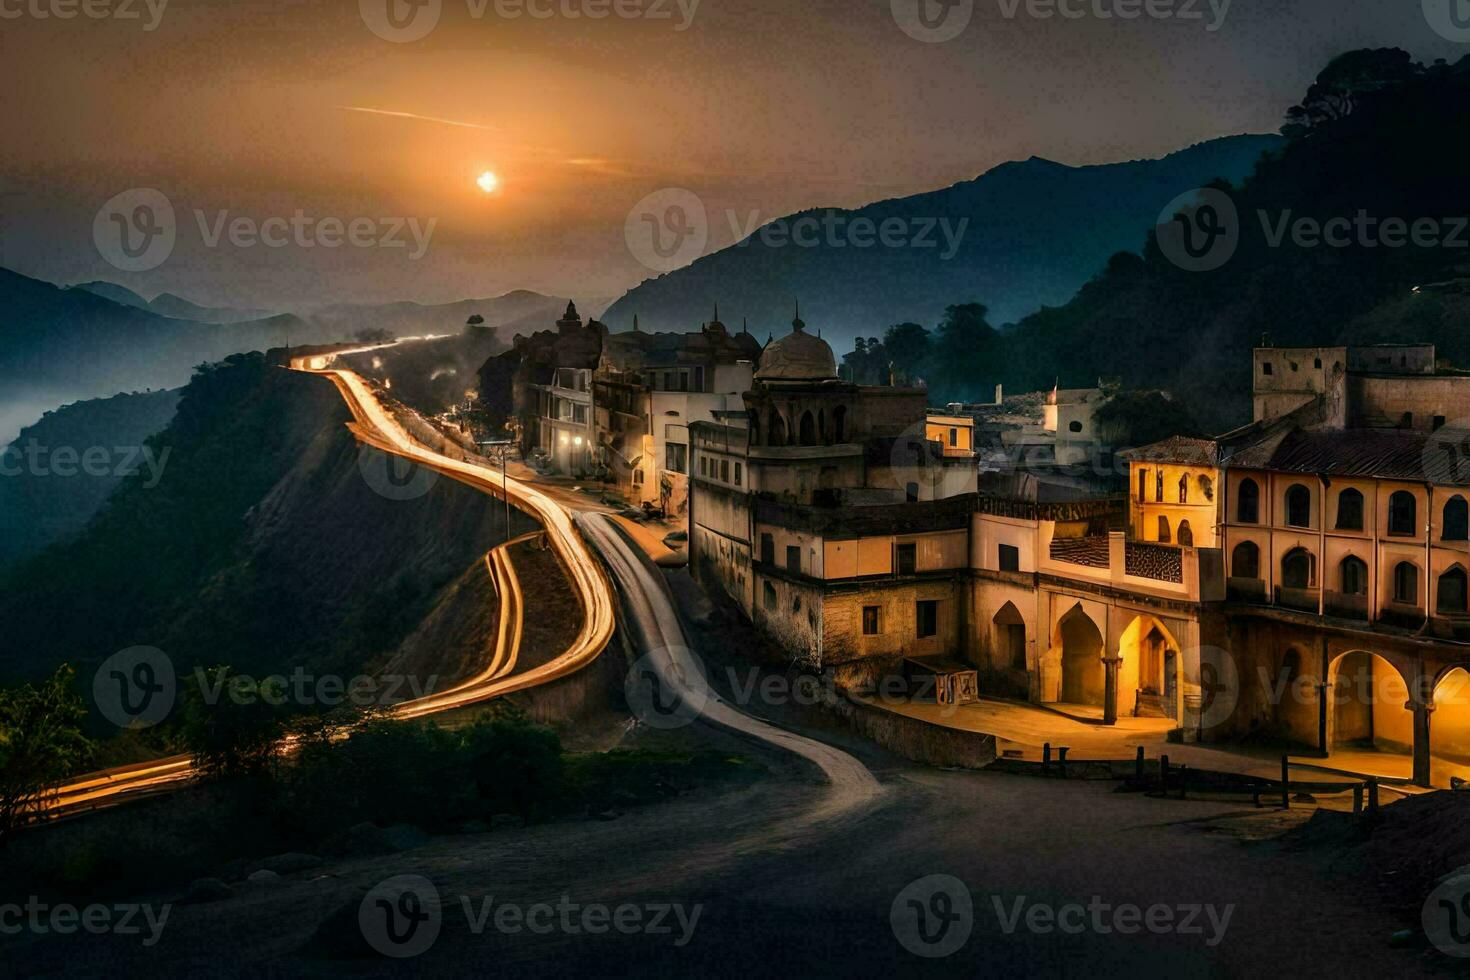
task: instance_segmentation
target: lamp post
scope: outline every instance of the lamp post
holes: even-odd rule
[[[516,443],[510,439],[480,441],[478,445],[489,455],[500,463],[502,475],[502,494],[505,506],[505,514],[506,526],[505,532],[506,540],[510,539],[511,519],[511,507],[509,499],[507,480],[507,460]]]

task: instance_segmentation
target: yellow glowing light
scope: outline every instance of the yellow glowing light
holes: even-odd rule
[[[499,178],[492,171],[485,171],[479,175],[476,182],[478,187],[487,194],[495,192],[499,186]]]

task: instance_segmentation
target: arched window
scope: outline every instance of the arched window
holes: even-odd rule
[[[1164,472],[1160,468],[1155,475],[1155,501],[1162,503],[1164,500]]]
[[[1462,495],[1454,495],[1445,505],[1443,512],[1442,539],[1446,541],[1463,541],[1470,540],[1470,506]]]
[[[1148,470],[1141,468],[1138,471],[1138,499],[1140,503],[1146,502],[1146,491]]]
[[[768,429],[768,444],[772,446],[783,446],[787,445],[786,428],[784,420],[777,410],[772,407]]]
[[[1164,543],[1170,543],[1172,539],[1170,523],[1166,516],[1160,515],[1158,518],[1158,541]]]
[[[1260,579],[1260,554],[1258,546],[1252,542],[1246,541],[1236,546],[1232,554],[1230,577],[1246,579]]]
[[[1177,535],[1179,544],[1184,547],[1194,547],[1194,542],[1192,529],[1188,520],[1184,520],[1180,522]]]
[[[1389,508],[1388,533],[1392,535],[1411,536],[1416,535],[1417,513],[1417,504],[1415,496],[1410,492],[1401,490],[1394,493],[1390,499]]]
[[[1189,479],[1187,474],[1183,474],[1180,478],[1178,486],[1179,503],[1184,504],[1188,503],[1188,495]]]
[[[1212,502],[1214,499],[1214,492],[1213,481],[1210,476],[1201,474],[1198,478],[1199,485],[1203,496],[1206,501]]]
[[[1285,588],[1303,590],[1312,588],[1315,581],[1315,556],[1303,548],[1296,548],[1288,552],[1284,557],[1282,563],[1282,584]]]
[[[825,409],[819,409],[817,416],[817,422],[816,426],[819,443],[825,445],[830,445],[826,425]]]
[[[1441,575],[1439,581],[1436,607],[1438,612],[1448,614],[1463,614],[1467,612],[1467,573],[1461,566],[1456,565]]]
[[[1343,594],[1359,596],[1367,594],[1368,586],[1368,568],[1365,562],[1355,556],[1347,556],[1340,564],[1340,589]]]
[[[1361,492],[1355,489],[1349,488],[1343,490],[1338,496],[1338,501],[1336,529],[1361,531],[1363,527],[1364,498]]]
[[[834,434],[834,441],[837,443],[843,443],[846,438],[846,407],[839,405],[834,410],[833,418]]]
[[[1286,492],[1285,500],[1286,506],[1286,522],[1288,526],[1307,528],[1311,527],[1311,494],[1309,489],[1301,484],[1293,484]]]
[[[1402,604],[1417,605],[1420,573],[1416,565],[1410,562],[1400,562],[1394,568],[1394,601]]]
[[[760,418],[758,413],[752,413],[749,418],[749,441],[751,446],[760,446]]]
[[[1237,522],[1250,524],[1259,523],[1259,509],[1260,489],[1256,481],[1250,478],[1246,478],[1239,484],[1237,503]]]
[[[806,411],[802,415],[799,422],[799,444],[803,446],[813,446],[817,445],[816,425],[814,417],[810,411]]]

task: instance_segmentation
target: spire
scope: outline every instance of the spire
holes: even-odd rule
[[[805,324],[800,315],[799,298],[795,301],[795,317],[792,324],[794,332],[800,332],[804,330]]]
[[[749,334],[748,325],[748,318],[742,317],[742,333]]]
[[[636,313],[634,316],[632,331],[635,332],[640,332],[639,319]]]
[[[567,307],[565,315],[566,319],[580,319],[578,312],[573,301],[569,301]]]
[[[713,322],[720,322],[720,319],[717,299],[714,303],[714,311]]]

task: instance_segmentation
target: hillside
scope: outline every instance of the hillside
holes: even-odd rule
[[[41,420],[23,430],[8,451],[0,481],[0,569],[17,559],[79,531],[101,507],[128,470],[147,471],[150,462],[140,453],[146,439],[164,429],[174,415],[180,394],[176,389],[155,392],[120,394],[109,398],[77,402],[47,413]],[[167,466],[167,459],[157,459],[157,465]]]
[[[395,336],[458,333],[471,315],[479,315],[504,338],[512,337],[515,333],[544,328],[560,316],[568,301],[563,298],[551,297],[527,290],[516,290],[497,297],[464,300],[443,304],[423,304],[409,301],[381,304],[335,304],[303,311],[301,315],[319,329],[342,336],[351,336],[361,331],[385,331]]]
[[[137,477],[126,481],[82,534],[20,563],[0,579],[0,682],[46,673],[63,660],[73,662],[84,680],[101,660],[121,649],[144,644],[166,651],[181,673],[195,665],[227,663],[258,676],[296,669],[349,677],[417,650],[433,652],[433,662],[407,657],[420,681],[453,675],[478,655],[494,610],[493,592],[483,564],[483,552],[504,538],[503,510],[494,498],[443,478],[412,499],[396,501],[373,490],[347,425],[351,415],[329,381],[269,366],[264,355],[251,353],[202,370],[183,392],[173,422],[149,444],[171,455],[156,487]]]
[[[864,217],[881,227],[884,220],[900,219],[917,240],[929,224],[935,247],[833,247],[819,239],[815,247],[768,243],[761,232],[672,273],[641,283],[622,297],[600,318],[615,330],[629,329],[636,314],[644,330],[689,330],[707,319],[716,301],[726,322],[737,324],[746,318],[758,335],[791,321],[794,298],[799,298],[805,320],[820,327],[838,349],[847,349],[856,336],[870,336],[897,322],[936,323],[947,304],[973,299],[986,301],[998,323],[1013,321],[1044,306],[1064,303],[1115,251],[1135,247],[1171,198],[1216,178],[1235,179],[1245,176],[1263,152],[1280,144],[1276,136],[1238,136],[1209,141],[1158,159],[1076,168],[1037,158],[1004,164],[970,181],[925,194],[875,203],[853,211],[817,209],[783,219],[789,223],[808,218],[849,223]],[[943,230],[960,239],[952,255]]]

